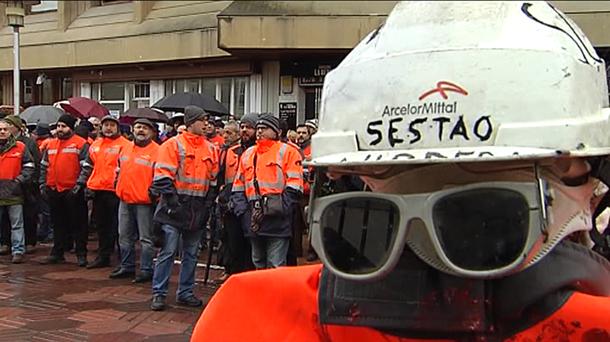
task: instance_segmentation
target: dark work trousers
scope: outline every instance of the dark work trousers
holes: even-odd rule
[[[304,215],[304,208],[307,203],[305,200],[301,200],[300,202],[296,204],[293,210],[292,215],[292,234],[287,255],[287,266],[297,266],[297,258],[303,256],[303,249],[302,245],[303,233],[306,227]]]
[[[50,189],[48,193],[51,216],[54,229],[54,234],[53,238],[54,244],[51,253],[52,256],[63,257],[68,241],[70,235],[74,238],[75,244],[75,251],[77,256],[87,256],[87,235],[86,206],[83,192],[73,195],[69,191],[58,192]]]
[[[250,270],[254,270],[254,265],[252,264],[251,251],[251,246],[249,241],[244,235],[240,220],[232,214],[228,213],[223,216],[223,224],[224,228],[222,250],[223,248],[223,263],[225,267],[225,272],[229,274],[234,274]]]
[[[95,191],[95,195],[93,199],[94,217],[98,235],[98,254],[97,258],[108,260],[113,252],[118,236],[118,213],[119,199],[113,191]]]

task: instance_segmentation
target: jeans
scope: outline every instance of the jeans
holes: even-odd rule
[[[2,217],[5,211],[7,211],[9,217],[11,228],[11,250],[13,255],[19,254],[23,254],[25,251],[25,239],[24,230],[23,211],[23,207],[20,203],[19,205],[0,206],[0,222],[2,221]]]
[[[250,239],[252,248],[252,260],[256,269],[275,268],[286,265],[286,261],[290,238],[259,237],[254,237]]]
[[[197,261],[198,246],[203,234],[203,230],[182,231],[169,225],[164,224],[162,228],[164,235],[164,243],[158,255],[153,275],[153,283],[152,287],[154,296],[167,296],[169,281],[174,261],[174,257],[178,248],[180,239],[182,243],[182,254],[178,288],[176,293],[177,299],[186,299],[193,296],[193,289],[195,281],[195,272]]]
[[[135,272],[135,259],[136,255],[135,246],[135,242],[138,237],[141,245],[140,268],[141,273],[153,274],[153,259],[155,255],[155,249],[153,245],[152,236],[153,222],[152,224],[153,213],[151,205],[129,204],[121,201],[119,205],[118,214],[119,236],[119,242],[121,254],[121,269],[128,272]]]

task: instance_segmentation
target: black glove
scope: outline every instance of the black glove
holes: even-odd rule
[[[82,185],[78,184],[77,184],[70,190],[70,194],[73,196],[75,196],[79,194],[82,190]]]
[[[93,200],[95,197],[95,191],[92,190],[88,188],[85,188],[84,195],[85,200]]]
[[[157,193],[151,189],[149,189],[148,194],[150,200],[153,205],[157,203],[159,197]]]
[[[153,241],[153,246],[157,248],[162,248],[164,243],[164,233],[162,229],[162,225],[158,223],[154,222],[153,223],[153,229],[152,233]]]
[[[39,187],[40,194],[42,199],[44,200],[48,200],[48,188],[45,184],[41,184]]]

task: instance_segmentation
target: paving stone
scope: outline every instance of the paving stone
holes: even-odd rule
[[[17,265],[10,264],[10,258],[0,258],[0,342],[33,341],[44,342],[107,341],[113,342],[152,341],[188,341],[194,325],[203,309],[175,306],[175,294],[177,275],[180,267],[174,267],[170,285],[167,310],[162,312],[154,312],[150,310],[151,284],[132,284],[130,279],[111,280],[107,277],[113,268],[88,270],[76,267],[74,255],[66,254],[68,263],[57,265],[40,265],[35,261],[49,254],[50,245],[43,245],[28,257],[25,263]],[[196,295],[207,301],[217,288],[197,282],[195,288]],[[91,242],[89,248],[93,251],[97,242]],[[198,275],[203,274],[204,269],[198,268]],[[212,271],[212,279],[218,272]]]

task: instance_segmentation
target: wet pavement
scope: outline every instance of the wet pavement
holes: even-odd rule
[[[203,308],[191,308],[175,305],[175,291],[179,265],[175,264],[167,301],[168,309],[160,312],[154,312],[149,309],[151,294],[151,284],[133,284],[131,279],[109,279],[108,276],[114,267],[89,270],[77,267],[75,255],[66,254],[67,263],[58,265],[41,265],[36,261],[49,254],[50,245],[37,245],[34,254],[26,254],[26,261],[22,264],[14,265],[10,263],[10,256],[0,256],[0,341],[110,341],[115,342],[130,341],[188,341],[194,325]],[[198,266],[196,275],[197,283],[194,293],[206,303],[217,287],[203,284],[204,268]],[[220,271],[214,269],[211,273],[212,280],[219,275]],[[97,242],[90,242],[89,250],[95,250]],[[205,253],[201,253],[200,264],[205,258]],[[94,251],[89,257],[90,263],[95,255]],[[114,257],[113,264],[118,263]]]

